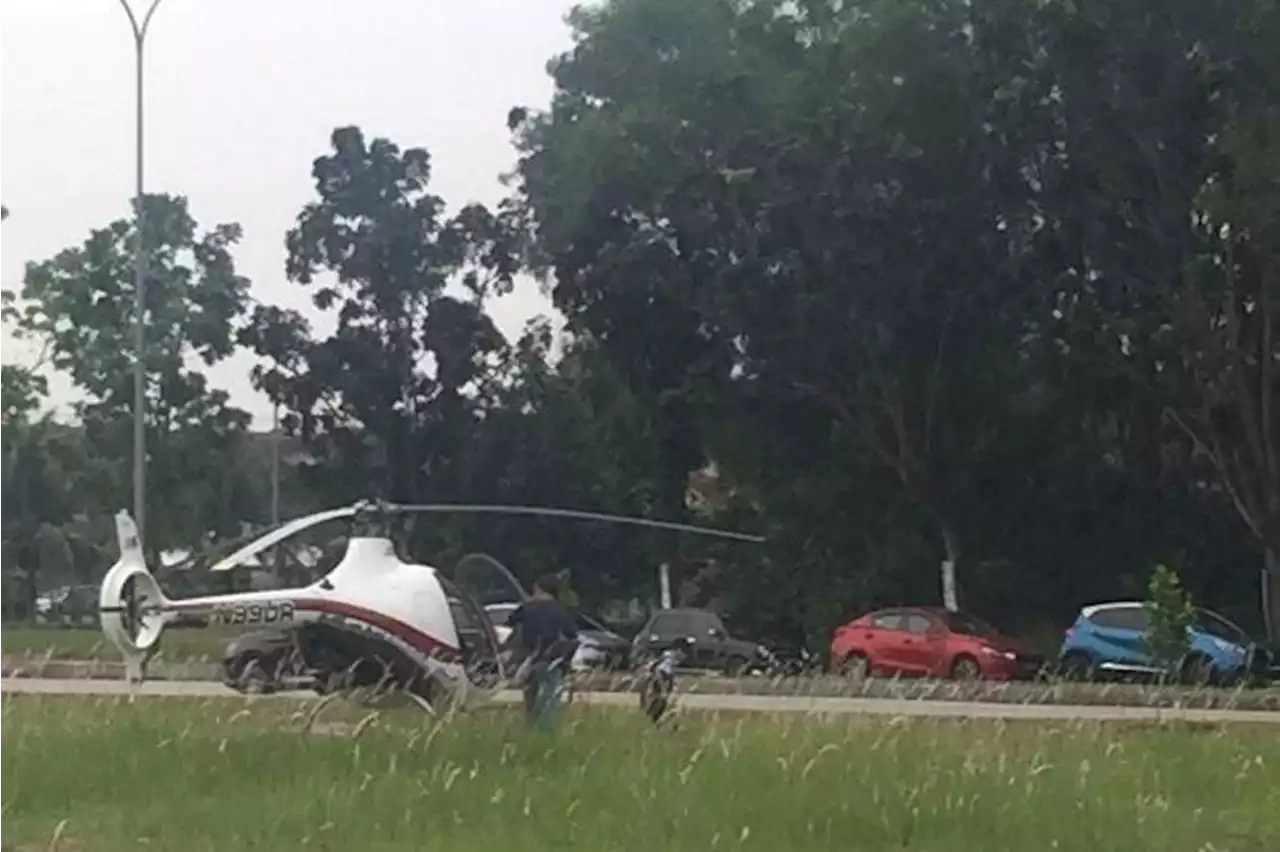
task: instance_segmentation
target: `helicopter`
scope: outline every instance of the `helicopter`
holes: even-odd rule
[[[510,679],[500,641],[480,603],[496,590],[508,600],[525,600],[524,590],[499,561],[477,553],[461,559],[450,578],[433,566],[401,560],[391,536],[393,518],[433,513],[519,515],[634,525],[756,543],[765,541],[761,536],[659,520],[539,506],[439,504],[408,505],[363,499],[351,505],[311,514],[278,526],[210,566],[213,572],[229,571],[314,526],[339,519],[350,520],[344,553],[332,570],[308,586],[281,590],[239,592],[170,600],[147,567],[136,524],[126,510],[115,517],[120,556],[104,577],[99,596],[100,624],[107,639],[122,653],[127,681],[140,684],[165,627],[181,619],[206,625],[282,629],[292,633],[304,668],[314,673],[317,693],[347,697],[362,703],[408,703],[433,713],[445,707],[471,707],[488,699]]]

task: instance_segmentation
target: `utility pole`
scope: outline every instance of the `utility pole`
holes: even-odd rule
[[[280,521],[279,513],[280,493],[280,443],[279,420],[279,405],[275,404],[273,408],[272,434],[271,471],[271,527],[279,526]]]
[[[146,403],[145,324],[146,251],[144,239],[145,225],[144,198],[144,44],[149,25],[161,0],[152,0],[140,24],[127,0],[118,0],[129,19],[135,46],[135,224],[134,268],[135,283],[134,336],[133,475],[134,520],[138,531],[140,543],[145,542],[146,500],[146,458],[145,425]]]

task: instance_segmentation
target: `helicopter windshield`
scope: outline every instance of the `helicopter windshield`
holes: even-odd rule
[[[499,659],[500,650],[493,628],[485,614],[471,595],[444,576],[437,575],[446,598],[457,633],[466,668],[472,681],[481,684],[501,674]]]
[[[191,560],[191,567],[198,569],[225,570],[238,567],[281,567],[305,573],[322,575],[342,557],[350,533],[349,512],[341,509],[324,512],[261,529],[252,530],[234,538],[211,544],[196,553]],[[340,530],[333,530],[334,521],[344,521]]]
[[[482,607],[488,607],[495,604],[518,604],[528,599],[528,594],[507,568],[494,557],[481,553],[465,555],[457,564],[454,571],[454,581]]]

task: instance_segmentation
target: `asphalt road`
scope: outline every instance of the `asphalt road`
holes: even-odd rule
[[[840,715],[860,714],[886,716],[952,718],[1109,721],[1181,721],[1220,724],[1229,723],[1280,724],[1280,712],[1197,708],[1170,708],[1092,705],[1034,704],[957,701],[930,701],[894,698],[850,698],[785,695],[705,694],[679,694],[678,705],[692,709]],[[89,695],[129,695],[132,687],[122,680],[4,678],[0,685],[2,694]],[[136,696],[229,697],[237,694],[218,683],[199,681],[149,681],[133,688]],[[576,694],[573,701],[604,706],[638,707],[634,692],[588,692]],[[519,703],[519,693],[506,690],[496,695],[498,703]],[[316,699],[312,692],[277,693],[278,698]]]

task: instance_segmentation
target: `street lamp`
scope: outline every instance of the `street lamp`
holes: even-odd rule
[[[272,434],[271,463],[271,480],[270,523],[273,528],[279,525],[280,521],[279,513],[280,505],[280,438],[279,415],[279,403],[273,405]]]
[[[144,345],[146,256],[144,242],[144,157],[143,102],[144,80],[144,45],[148,27],[161,0],[152,0],[140,24],[127,0],[119,0],[128,18],[134,39],[136,67],[136,127],[135,244],[134,248],[135,284],[134,336],[135,360],[134,368],[133,489],[134,517],[140,541],[145,541],[145,519],[146,511],[145,488],[145,377]]]

